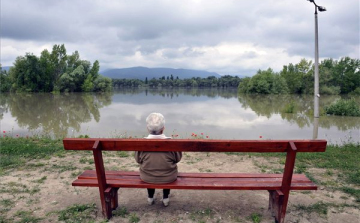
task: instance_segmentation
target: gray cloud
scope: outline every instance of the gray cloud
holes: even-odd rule
[[[87,1],[75,0],[50,1],[44,0],[31,1],[23,0],[1,0],[2,65],[11,65],[16,57],[35,49],[34,53],[42,51],[44,46],[65,43],[69,53],[78,50],[82,57],[91,61],[98,60],[103,68],[137,66],[164,67],[203,69],[223,73],[249,72],[270,67],[278,68],[285,64],[298,62],[300,58],[312,59],[314,55],[314,6],[307,1],[265,0],[245,1],[219,0],[197,0],[172,1],[160,0],[146,1],[142,0],[120,1],[110,0],[106,1],[96,0]],[[327,6],[328,12],[319,13],[320,56],[324,58],[331,57],[336,59],[344,56],[359,57],[359,0],[348,0],[346,4],[335,0],[317,0],[318,4]]]

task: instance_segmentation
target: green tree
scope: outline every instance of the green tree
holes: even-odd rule
[[[76,68],[81,65],[80,55],[79,55],[78,51],[75,51],[72,55],[68,56],[67,57],[67,70],[65,71],[70,72],[71,72]]]
[[[358,87],[360,86],[360,71],[359,73],[360,67],[360,60],[358,59],[352,59],[349,57],[345,57],[340,59],[335,68],[335,69],[337,73],[338,80],[340,83],[341,93],[345,94],[349,93],[353,91]]]
[[[60,78],[58,82],[59,89],[57,90],[64,92],[72,92],[76,90],[76,87],[75,82],[73,76],[67,73],[64,73]]]
[[[94,91],[101,92],[108,92],[112,90],[112,80],[109,78],[101,76],[99,76],[94,82]]]
[[[247,77],[243,78],[240,82],[238,86],[238,92],[241,93],[250,93],[248,92],[249,84],[249,83],[251,79],[250,77]]]
[[[302,59],[299,63],[294,65],[291,62],[288,66],[283,66],[283,69],[280,73],[281,77],[285,78],[290,93],[305,93],[311,90],[306,87],[312,86],[313,89],[313,84],[312,84],[308,82],[312,79],[308,77],[312,77],[313,72],[311,72],[312,66],[312,62],[305,59]]]
[[[53,82],[54,90],[57,91],[60,89],[59,83],[58,83],[60,78],[63,73],[65,73],[67,66],[67,60],[66,49],[64,45],[64,44],[60,45],[54,45],[50,56],[51,60],[52,70],[52,78],[51,78]]]
[[[81,87],[82,91],[86,92],[90,92],[93,91],[94,85],[92,81],[92,76],[90,75],[88,75],[83,84]]]
[[[98,78],[99,75],[99,71],[100,67],[99,62],[96,60],[93,64],[91,68],[89,73],[91,77],[91,81],[93,81]]]
[[[52,65],[51,58],[51,56],[48,50],[46,49],[42,51],[39,60],[40,70],[41,76],[41,80],[42,78],[41,84],[39,87],[42,91],[47,92],[49,92],[53,90],[54,84],[53,86],[54,83],[52,79],[53,78],[52,75],[54,69]]]
[[[69,75],[73,81],[74,83],[74,88],[69,91],[78,91],[78,92],[82,90],[81,88],[83,84],[84,83],[87,76],[82,65],[79,65],[76,69],[72,71]],[[61,91],[62,90],[64,89],[63,86],[60,86]]]
[[[282,77],[278,74],[277,74],[273,76],[273,81],[271,91],[271,93],[276,94],[284,94],[288,93],[288,89],[287,84],[284,78]]]
[[[16,58],[14,65],[10,71],[11,79],[13,80],[13,84],[12,88],[16,91],[31,92],[36,92],[40,90],[41,91],[38,86],[41,82],[42,81],[41,76],[41,72],[39,64],[39,60],[35,55],[27,53],[25,56],[20,56]]]
[[[255,76],[242,79],[238,86],[238,92],[241,93],[246,93],[267,94],[283,94],[288,93],[288,88],[285,79],[278,74],[279,73],[274,73],[272,69],[270,68],[268,69],[263,71],[259,70]]]
[[[11,88],[11,81],[9,76],[6,70],[3,70],[1,64],[0,65],[0,92],[9,92]]]
[[[100,78],[99,72],[100,66],[97,60],[92,64],[86,60],[81,60],[78,51],[76,51],[70,56],[67,55],[65,45],[53,45],[51,53],[46,49],[41,52],[41,56],[39,58],[32,54],[28,53],[24,56],[20,56],[15,60],[14,65],[9,72],[9,79],[11,83],[11,90],[18,91],[34,92],[67,91],[67,92],[92,91],[98,85],[96,89],[102,91],[109,88],[108,86],[109,79]],[[2,79],[6,80],[5,76],[2,74]]]
[[[272,84],[273,80],[273,72],[271,68],[268,68],[268,70],[264,71],[259,70],[256,75],[254,75],[251,79],[248,84],[248,93],[268,94],[272,93],[271,92]]]

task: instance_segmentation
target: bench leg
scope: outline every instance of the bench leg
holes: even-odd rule
[[[105,200],[106,201],[102,202],[103,208],[103,215],[108,219],[110,219],[112,216],[112,194],[113,188],[109,187],[104,191],[104,196]]]
[[[111,193],[111,206],[112,210],[113,210],[117,209],[118,205],[118,192],[119,188],[112,188]]]
[[[284,202],[284,194],[279,190],[270,190],[269,193],[269,210],[270,210],[273,217],[275,217],[275,221],[278,223],[282,223],[284,222],[285,214],[282,214]]]
[[[114,188],[108,187],[103,193],[104,200],[103,201],[101,197],[102,208],[102,212],[103,216],[109,219],[112,217],[112,210],[115,210],[118,206],[118,189],[120,188]],[[101,194],[101,191],[100,192]]]

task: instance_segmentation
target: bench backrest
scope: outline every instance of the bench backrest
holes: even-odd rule
[[[171,139],[167,140],[141,139],[130,139],[90,138],[65,138],[63,142],[65,150],[88,150],[99,149],[105,151],[172,151],[195,152],[287,152],[292,149],[294,149],[298,152],[324,152],[326,149],[327,140],[212,140],[190,139]]]

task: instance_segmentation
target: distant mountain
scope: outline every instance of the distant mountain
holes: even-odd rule
[[[11,67],[12,66],[4,66],[3,65],[2,70],[6,70],[8,72]]]
[[[165,77],[173,75],[174,78],[179,77],[179,79],[184,79],[188,78],[197,77],[205,78],[210,76],[214,76],[218,78],[222,76],[217,73],[199,70],[182,69],[164,68],[157,68],[137,67],[133,67],[129,68],[110,69],[100,72],[103,76],[115,79],[138,79],[145,80],[146,76],[149,80],[155,78],[157,79],[165,76]]]

